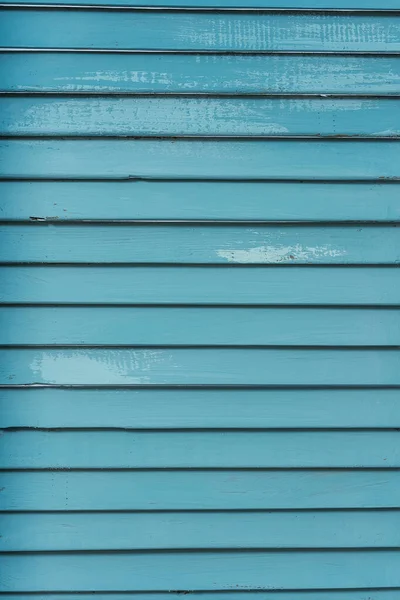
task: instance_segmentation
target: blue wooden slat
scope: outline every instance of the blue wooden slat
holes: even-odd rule
[[[1,307],[0,312],[0,322],[4,324],[0,331],[0,344],[21,345],[75,344],[80,345],[218,345],[265,345],[380,346],[400,345],[400,310],[364,309],[294,309],[226,308],[159,308],[139,308],[121,307],[117,308],[83,307],[65,308],[55,307]]]
[[[65,226],[49,224],[0,225],[0,235],[3,246],[1,261],[12,263],[134,263],[261,264],[400,264],[400,230],[396,225],[365,227],[358,225],[342,227],[336,226],[323,227],[263,226],[231,226],[217,227],[203,226],[143,225],[139,226],[91,225]]]
[[[400,221],[399,186],[395,183],[363,183],[351,184],[311,182],[294,183],[290,182],[173,182],[141,181],[103,182],[1,181],[0,186],[0,220],[23,220],[36,219],[43,220],[160,219],[246,220],[299,221],[349,221],[353,220]]]
[[[263,599],[268,600],[399,600],[400,594],[400,589],[364,589],[362,590],[337,590],[323,591],[319,590],[295,591],[288,592],[267,590],[262,592]],[[146,592],[120,593],[96,593],[96,599],[101,600],[181,600],[183,592],[176,591],[164,593],[160,592],[152,593]],[[190,592],[192,597],[196,600],[239,600],[259,600],[260,596],[259,591],[251,592],[242,591],[238,593],[234,591],[225,591],[221,592]],[[36,595],[39,600],[89,600],[94,596],[90,593],[68,594],[40,593]],[[30,596],[23,593],[15,593],[11,594],[2,594],[3,600],[28,600]]]
[[[348,99],[327,98],[323,99],[243,98],[170,98],[166,97],[108,98],[95,98],[5,97],[0,99],[0,135],[24,135],[107,136],[118,135],[159,136],[189,135],[246,136],[254,135],[283,137],[288,136],[346,136],[399,137],[400,100],[388,97],[384,99]]]
[[[311,140],[265,140],[231,141],[122,139],[74,140],[17,139],[0,141],[0,177],[17,178],[83,178],[118,179],[122,178],[201,179],[253,179],[370,180],[400,179],[400,145],[399,141],[331,140],[327,141]]]
[[[0,590],[9,592],[18,591],[82,591],[105,590],[115,591],[138,590],[165,591],[179,587],[183,590],[280,589],[296,589],[392,587],[400,587],[400,552],[391,550],[352,551],[328,551],[228,552],[216,553],[210,552],[124,553],[84,554],[80,553],[42,554],[11,554],[3,556]]]
[[[399,305],[398,280],[398,270],[390,267],[349,268],[343,267],[277,267],[265,268],[247,266],[238,268],[229,266],[221,268],[208,266],[204,267],[106,267],[10,266],[0,268],[0,302],[4,303],[127,304],[190,304],[209,305],[213,304],[234,305],[246,304],[263,305],[277,304],[290,305],[302,304],[307,305]]]
[[[265,94],[277,93],[320,94],[362,94],[383,95],[400,93],[400,57],[374,56],[234,56],[183,55],[163,54],[133,55],[105,53],[37,53],[3,52],[0,58],[0,79],[1,91],[51,91],[78,92],[192,93]]]
[[[0,509],[25,511],[68,510],[76,511],[89,510],[204,510],[259,509],[370,508],[398,508],[400,501],[400,470],[342,470],[249,470],[209,471],[205,470],[149,471],[32,471],[1,472],[0,477],[3,489],[0,495]]]
[[[125,513],[72,513],[0,514],[0,525],[2,536],[0,540],[0,551],[43,551],[166,549],[205,548],[359,548],[399,547],[400,543],[400,511],[356,511],[236,512]]]
[[[380,3],[376,0],[334,0],[307,0],[306,6],[303,0],[251,0],[251,2],[244,0],[197,0],[193,1],[185,0],[84,0],[57,0],[41,0],[40,4],[45,5],[69,5],[127,7],[144,7],[148,8],[157,7],[178,7],[192,9],[197,7],[201,8],[218,9],[240,8],[250,10],[254,8],[277,9],[286,9],[307,10],[311,9],[320,10],[328,9],[339,10],[372,10],[376,11],[393,10],[398,10],[398,3],[394,0],[386,0]],[[30,0],[19,0],[18,5],[36,5]],[[2,0],[4,5],[15,4],[15,0]]]
[[[114,427],[125,429],[217,428],[221,429],[264,428],[391,428],[400,426],[400,410],[399,393],[397,389],[328,390],[240,389],[115,389],[73,389],[33,388],[0,389],[0,428],[25,427],[59,428]]]
[[[400,385],[400,352],[396,350],[385,350],[257,349],[188,349],[184,348],[156,349],[74,349],[62,350],[51,348],[39,349],[0,349],[0,384],[17,384],[136,385],[166,384],[173,385],[340,385]]]
[[[2,24],[1,46],[6,47],[86,48],[129,49],[258,51],[262,50],[295,51],[400,51],[400,20],[398,15],[381,13],[371,15],[308,13],[299,14],[281,13],[254,14],[250,13],[155,12],[151,11],[143,12],[79,10],[75,11],[33,10],[28,8],[24,10],[3,10],[0,17]]]
[[[243,432],[217,431],[213,432],[109,431],[31,431],[3,432],[0,441],[0,469],[54,469],[77,468],[81,469],[180,468],[400,468],[400,431],[293,431]]]

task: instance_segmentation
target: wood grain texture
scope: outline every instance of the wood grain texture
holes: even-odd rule
[[[367,227],[359,225],[342,227],[338,226],[319,227],[315,226],[239,226],[229,225],[222,227],[198,225],[105,225],[58,225],[41,223],[0,226],[0,234],[3,245],[1,261],[11,263],[81,263],[184,264],[343,264],[400,264],[400,230],[396,225]]]
[[[184,590],[281,589],[300,589],[380,587],[400,587],[400,553],[394,550],[330,551],[298,551],[209,552],[191,553],[185,552],[117,553],[93,554],[71,553],[49,554],[44,553],[30,554],[6,554],[3,558],[3,575],[0,585],[0,591],[85,591],[96,590],[125,591],[131,589],[142,591],[150,589],[164,591],[176,588],[178,584]]]
[[[0,510],[36,511],[131,510],[182,510],[281,509],[398,508],[400,500],[400,470],[331,470],[196,470],[90,471],[18,471],[1,473]]]
[[[240,345],[367,346],[400,346],[400,309],[338,309],[256,308],[136,307],[107,308],[103,307],[0,307],[0,322],[4,324],[0,331],[0,345],[86,345],[151,345]]]
[[[299,99],[252,97],[248,98],[156,97],[82,97],[58,98],[42,96],[38,97],[0,97],[0,135],[87,136],[135,135],[140,136],[231,136],[309,136],[400,137],[400,130],[397,126],[400,115],[400,101],[394,98],[377,99],[325,98]]]
[[[189,432],[183,431],[164,432],[156,431],[45,431],[29,430],[25,431],[4,431],[0,438],[0,469],[143,469],[159,468],[176,469],[203,468],[207,469],[238,468],[302,468],[400,468],[400,432],[396,430],[388,431],[240,431]]]
[[[399,393],[397,389],[323,389],[290,390],[280,389],[145,389],[65,389],[31,388],[0,389],[0,428],[31,427],[54,428],[84,428],[157,429],[204,429],[313,428],[400,428],[400,412]]]
[[[193,348],[103,349],[99,348],[57,349],[51,348],[0,349],[0,385],[11,384],[142,385],[281,385],[285,386],[330,385],[356,386],[381,385],[400,385],[400,350],[362,349],[353,350],[289,349],[223,349]]]
[[[183,549],[187,548],[208,549],[279,548],[397,548],[400,543],[400,511],[367,511],[233,512],[191,512],[81,513],[12,513],[0,515],[0,527],[2,532],[0,551],[50,551]]]
[[[374,181],[400,178],[400,142],[396,140],[389,141],[375,140],[248,140],[244,141],[202,140],[102,139],[98,140],[32,139],[0,140],[0,178],[14,178],[119,179],[123,178],[188,179],[250,179],[272,179],[289,180],[298,179],[321,180],[365,180]]]
[[[109,11],[80,10],[72,11],[36,10],[28,8],[24,11],[11,9],[1,11],[0,16],[3,25],[1,42],[3,47],[90,48],[125,49],[262,51],[268,50],[291,51],[400,51],[400,20],[398,15],[381,13],[374,15],[307,13],[300,14],[280,13],[209,13],[205,12]]]
[[[387,95],[400,93],[400,57],[392,56],[272,56],[237,56],[152,54],[75,53],[1,52],[1,91],[27,91],[102,92],[169,93],[284,94],[354,94]]]
[[[323,591],[319,590],[295,591],[288,592],[267,590],[262,592],[264,597],[268,600],[362,600],[399,600],[399,589],[364,589],[362,590],[337,590]],[[96,597],[100,600],[180,600],[183,592],[177,591],[164,593],[160,592],[152,593],[146,592],[120,593],[96,593]],[[239,597],[236,591],[211,592],[196,592],[190,591],[191,595],[197,600],[232,600]],[[89,600],[93,596],[89,593],[66,593],[58,594],[50,593],[42,594],[38,593],[38,598],[44,600],[45,596],[49,600]],[[240,600],[257,600],[259,596],[259,591],[240,591]],[[22,593],[6,594],[2,595],[4,600],[28,600],[29,595]]]
[[[260,8],[271,9],[292,9],[304,11],[304,0],[252,0],[250,5],[246,0],[196,0],[188,4],[187,0],[134,0],[112,0],[86,0],[84,6],[98,5],[97,6],[134,7],[145,7],[149,8],[160,7],[181,7],[190,9],[197,8],[205,8],[226,10],[230,8],[239,8],[249,10]],[[395,10],[399,8],[395,0],[385,0],[384,3],[378,3],[377,0],[354,0],[350,3],[346,0],[307,0],[307,9],[324,10],[372,10],[376,11]],[[82,0],[60,0],[56,2],[53,0],[43,0],[42,4],[53,5],[82,5]],[[20,0],[19,4],[24,5],[32,4],[31,0]],[[14,0],[4,0],[3,4],[14,4]]]
[[[253,221],[363,221],[400,221],[399,189],[397,182],[375,183],[267,182],[207,182],[137,181],[122,181],[95,182],[51,181],[0,181],[0,220],[24,221],[35,220],[55,221],[64,220],[188,220],[192,219],[226,221],[232,220]]]
[[[397,267],[332,267],[238,266],[205,267],[163,266],[108,267],[90,266],[61,267],[49,266],[0,266],[0,303],[89,304],[158,304],[239,305],[243,304],[262,305],[327,305],[331,306],[350,305],[364,306],[369,305],[383,306],[399,304]]]

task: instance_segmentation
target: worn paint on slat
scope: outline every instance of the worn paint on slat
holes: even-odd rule
[[[237,308],[155,307],[121,307],[117,308],[93,307],[0,307],[0,322],[4,324],[0,331],[0,344],[35,345],[137,345],[265,345],[378,346],[400,345],[400,309],[358,309]]]
[[[183,389],[77,389],[31,388],[0,389],[0,428],[29,427],[56,428],[105,428],[112,427],[124,429],[188,429],[299,428],[400,428],[400,410],[399,393],[397,389],[290,389]]]
[[[1,261],[12,263],[116,263],[249,264],[400,264],[400,230],[396,225],[365,227],[358,225],[342,227],[336,226],[323,227],[263,226],[226,226],[222,227],[194,225],[150,225],[132,226],[68,225],[38,224],[0,226],[0,234],[3,245]]]
[[[120,267],[78,266],[74,267],[44,266],[2,266],[0,270],[0,303],[82,304],[189,304],[210,305],[214,304],[233,305],[249,304],[258,305],[380,305],[399,305],[399,295],[397,287],[398,271],[391,267],[348,268],[344,267],[284,267],[274,266],[269,268],[257,266],[234,267],[230,266],[217,267],[151,266]]]
[[[187,220],[192,219],[225,221],[229,220],[310,221],[400,221],[399,187],[397,183],[376,183],[266,182],[228,182],[114,181],[104,182],[0,181],[0,220],[107,220]]]
[[[150,471],[35,471],[1,472],[0,509],[25,511],[68,510],[76,511],[91,510],[189,510],[273,509],[358,508],[397,508],[400,502],[400,470],[368,470],[228,470],[210,471],[204,470]]]
[[[158,97],[116,98],[102,97],[96,98],[0,97],[0,135],[32,135],[101,136],[124,135],[153,136],[195,135],[246,136],[254,135],[283,137],[288,136],[309,136],[400,137],[400,129],[397,125],[400,115],[400,100],[388,97],[384,99],[348,99],[328,98],[323,99],[251,98],[178,98]]]
[[[171,8],[178,7],[190,10],[197,8],[229,10],[229,8],[250,10],[259,8],[272,9],[293,9],[302,11],[307,10],[322,10],[327,9],[352,11],[363,10],[381,11],[398,9],[398,4],[393,0],[386,0],[380,3],[375,0],[354,0],[350,3],[346,0],[307,0],[307,7],[304,6],[304,0],[251,0],[251,4],[246,0],[201,0],[195,0],[189,4],[187,0],[134,0],[84,0],[58,0],[42,0],[41,5],[76,5],[91,6],[91,5],[128,8],[137,7],[143,7],[151,9],[157,7],[166,7]],[[32,4],[32,0],[19,0],[18,4],[22,6]],[[15,0],[3,0],[2,4],[15,4]]]
[[[241,51],[284,50],[335,51],[400,51],[400,20],[398,15],[381,13],[374,15],[307,13],[266,13],[262,14],[242,13],[173,12],[141,11],[123,12],[113,11],[70,11],[36,10],[27,8],[26,10],[3,10],[0,17],[3,24],[1,43],[5,47],[88,48],[170,50],[218,50]]]
[[[400,573],[399,569],[400,553],[392,550],[334,551],[298,551],[276,552],[200,552],[135,553],[73,554],[69,553],[51,554],[8,554],[3,557],[4,575],[0,584],[0,591],[82,591],[97,590],[124,591],[131,589],[142,591],[150,589],[164,591],[180,587],[185,590],[262,589],[300,589],[380,587],[400,586]]]
[[[400,589],[364,589],[362,590],[328,591],[314,590],[285,592],[281,590],[276,592],[269,590],[263,592],[263,598],[267,600],[399,600]],[[181,600],[182,592],[164,592],[151,593],[147,592],[119,593],[96,593],[96,599],[101,600]],[[236,591],[210,592],[191,592],[191,596],[197,600],[230,600],[237,599],[238,595]],[[70,593],[56,594],[47,593],[37,596],[42,600],[91,600],[93,595],[83,593],[76,594]],[[240,591],[240,600],[259,600],[260,595],[258,591],[252,592]],[[28,600],[30,596],[23,593],[3,594],[3,600]]]
[[[400,510],[392,511],[362,511],[236,512],[124,513],[72,513],[0,514],[0,525],[2,536],[0,540],[0,551],[52,551],[113,550],[211,548],[327,548],[398,547],[400,543]]]
[[[277,94],[289,93],[308,94],[362,94],[383,95],[400,93],[400,57],[376,56],[244,56],[149,54],[134,55],[103,53],[37,53],[3,52],[0,59],[1,67],[1,91],[37,91],[90,92],[180,93]]]
[[[275,179],[288,180],[299,179],[322,180],[383,180],[400,179],[400,141],[334,140],[323,141],[315,140],[249,140],[245,141],[120,139],[83,140],[43,139],[15,139],[0,141],[0,178],[84,178],[116,179],[125,178],[192,179]]]
[[[400,385],[400,352],[396,350],[363,349],[359,350],[283,349],[213,349],[204,348],[134,349],[78,349],[33,348],[29,349],[0,349],[0,385],[20,384],[137,385],[167,384],[172,385],[293,385]]]
[[[395,430],[389,431],[299,431],[237,432],[228,431],[200,432],[175,431],[171,432],[151,431],[38,431],[3,431],[0,440],[0,469],[84,469],[217,468],[400,468],[400,432]]]

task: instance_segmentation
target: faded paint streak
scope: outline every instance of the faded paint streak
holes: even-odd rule
[[[297,261],[298,262],[315,262],[319,259],[325,259],[328,257],[336,257],[345,255],[347,251],[334,248],[328,245],[312,247],[296,244],[297,245],[287,246],[282,245],[274,246],[270,245],[257,247],[248,249],[238,249],[220,250],[216,252],[218,256],[225,259],[230,262],[241,263],[276,263]]]

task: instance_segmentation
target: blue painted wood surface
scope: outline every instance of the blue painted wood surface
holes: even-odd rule
[[[99,554],[85,553],[60,553],[6,554],[3,558],[3,566],[6,574],[0,583],[0,591],[61,591],[67,587],[71,591],[85,591],[96,590],[125,591],[129,584],[139,591],[172,589],[178,580],[187,590],[232,590],[232,574],[235,573],[235,589],[319,589],[323,586],[335,589],[339,588],[380,587],[389,579],[395,586],[400,587],[399,550],[377,550],[327,551],[265,551],[197,552],[103,553]],[[310,561],[316,571],[309,569]]]
[[[24,11],[9,8],[8,10],[0,10],[0,18],[2,22],[1,43],[2,47],[43,48],[78,48],[160,50],[254,51],[342,51],[387,52],[400,50],[400,18],[398,14],[382,13],[375,14],[319,13],[289,13],[209,12],[159,11],[33,10],[28,8]]]
[[[7,328],[0,329],[0,345],[41,345],[116,346],[121,345],[150,346],[154,345],[257,346],[278,345],[299,346],[397,346],[400,334],[400,309],[291,308],[193,307],[41,307],[0,307],[0,322],[9,324]]]
[[[106,348],[64,349],[40,348],[0,349],[0,384],[113,385],[294,385],[339,385],[348,386],[375,385],[400,386],[400,351],[396,349],[302,349],[270,348],[266,349],[238,348],[221,349],[197,348]]]
[[[10,388],[0,390],[0,428],[113,428],[125,430],[206,429],[287,429],[339,429],[364,428],[387,429],[400,427],[400,406],[397,389],[310,389],[204,388],[140,388],[122,389],[114,387],[106,389],[58,388],[50,387]]]
[[[79,263],[188,264],[307,264],[400,264],[400,229],[397,225],[381,226],[366,226],[358,225],[342,227],[336,226],[323,227],[267,226],[239,226],[227,225],[223,227],[212,226],[154,225],[129,226],[117,225],[77,225],[56,226],[52,224],[0,225],[0,236],[3,242],[2,261],[10,263]]]
[[[387,97],[383,99],[322,98],[300,99],[252,97],[245,98],[147,97],[112,98],[108,97],[73,97],[69,98],[25,97],[0,97],[0,135],[84,136],[199,136],[268,136],[279,137],[302,136],[334,137],[338,136],[399,138],[400,128],[396,125],[400,118],[400,99]]]
[[[0,141],[0,178],[101,179],[150,178],[171,180],[176,179],[247,179],[251,180],[264,179],[291,180],[295,179],[372,181],[400,179],[400,142],[396,140],[389,141],[365,140],[262,140],[252,139],[244,141],[210,140],[174,140],[130,139],[72,140],[55,138],[49,141],[42,139],[8,139]]]
[[[327,511],[257,511],[149,512],[87,513],[17,513],[0,516],[0,527],[2,532],[0,551],[71,551],[94,550],[136,550],[204,548],[226,549],[255,548],[319,548],[323,546],[331,548],[398,547],[400,542],[400,510]]]
[[[307,266],[244,266],[230,265],[221,267],[203,266],[120,266],[111,268],[106,266],[0,266],[0,303],[30,304],[142,304],[251,305],[325,305],[329,306],[350,305],[398,306],[399,296],[397,285],[399,275],[398,268],[378,266],[373,267]]]
[[[359,469],[261,470],[201,470],[192,469],[162,470],[113,470],[11,471],[2,473],[2,491],[0,495],[0,510],[24,511],[143,510],[149,511],[166,510],[242,510],[290,509],[397,508],[400,501],[400,473],[398,469]]]
[[[398,3],[394,0],[385,0],[379,4],[377,0],[353,0],[350,2],[347,0],[308,0],[306,6],[304,0],[252,0],[249,2],[246,0],[197,0],[189,2],[188,0],[94,0],[59,0],[44,0],[39,3],[45,5],[66,5],[97,6],[126,7],[128,8],[141,6],[145,8],[162,7],[183,7],[188,9],[199,8],[221,9],[238,8],[249,10],[260,8],[273,9],[317,10],[332,9],[356,11],[372,10],[376,11],[391,10],[398,10]],[[23,5],[34,5],[31,0],[19,0],[18,4]],[[15,4],[15,0],[3,0],[4,5]]]
[[[220,55],[146,54],[55,52],[1,52],[0,57],[0,90],[7,91],[45,92],[50,91],[77,92],[166,93],[257,94],[303,94],[400,95],[400,56],[345,56],[331,55],[319,56],[293,55],[273,56]]]
[[[156,220],[265,221],[337,222],[348,221],[400,221],[399,187],[397,182],[373,183],[303,182],[208,182],[140,181],[122,181],[92,182],[56,181],[0,181],[0,211],[4,221],[47,221]]]
[[[2,7],[0,88],[0,224],[0,588],[5,600],[25,600],[33,594],[42,600],[86,600],[93,591],[99,600],[175,600],[187,594],[203,600],[323,600],[400,600],[399,509],[400,498],[399,305],[399,161],[400,25],[392,0],[377,7],[376,0],[328,1],[255,0],[253,4],[204,0],[203,8],[241,7],[246,10],[182,10],[184,0],[166,0],[162,11],[157,0],[143,11],[122,0],[120,8],[40,7]]]

